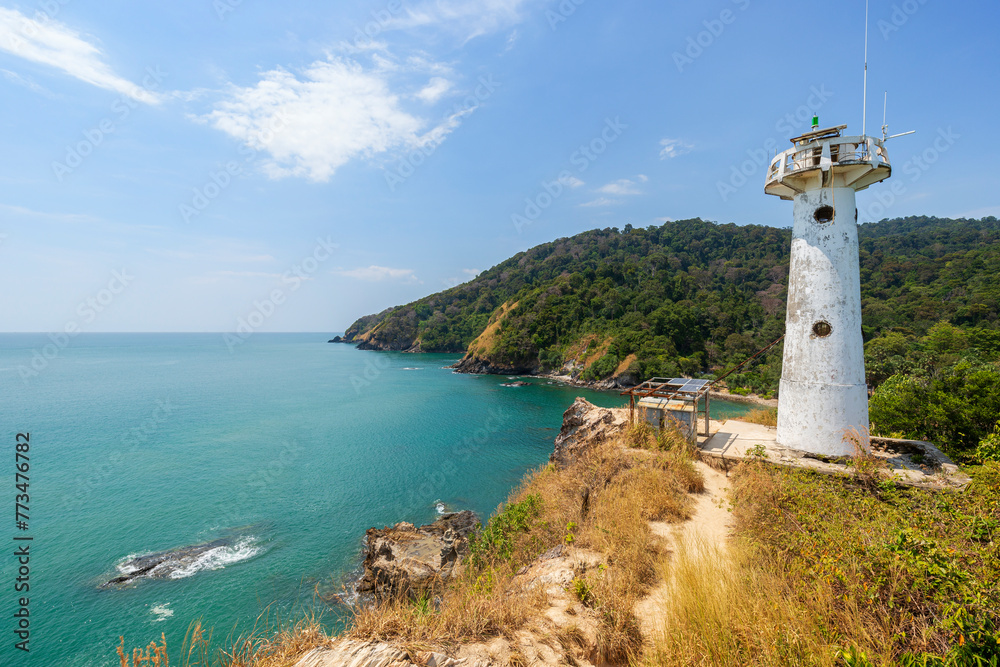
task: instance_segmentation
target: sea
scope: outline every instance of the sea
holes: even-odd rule
[[[41,334],[0,334],[0,513],[0,628],[0,665],[118,666],[116,646],[139,647],[165,636],[169,652],[178,665],[184,636],[195,621],[212,630],[213,647],[225,647],[243,633],[276,629],[312,613],[334,632],[343,624],[343,601],[360,567],[365,529],[403,522],[429,523],[441,512],[472,509],[486,520],[530,469],[546,464],[565,411],[579,395],[604,408],[624,405],[617,392],[596,392],[541,378],[522,378],[529,386],[504,386],[519,378],[457,374],[449,368],[460,355],[370,352],[326,342],[332,334],[254,334],[243,340],[218,334],[84,334],[73,337]],[[107,587],[101,585],[134,569],[133,558],[193,545],[200,549],[167,576]],[[712,401],[713,419],[745,412],[743,405]],[[14,647],[24,637],[27,632],[29,652]]]

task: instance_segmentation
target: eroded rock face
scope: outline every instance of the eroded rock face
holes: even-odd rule
[[[481,358],[468,352],[465,357],[451,367],[459,373],[497,375],[532,375],[538,372],[537,366],[529,365],[506,365],[501,363],[497,363]]]
[[[444,654],[431,651],[410,651],[382,642],[360,642],[348,640],[338,640],[328,647],[319,648],[309,652],[296,663],[294,667],[475,667],[487,667],[481,663],[464,660],[458,661],[448,657]]]
[[[479,521],[474,512],[467,511],[445,514],[433,523],[418,527],[405,522],[381,529],[372,528],[366,531],[366,553],[364,561],[364,573],[356,590],[382,598],[397,595],[416,596],[450,577],[468,551],[468,537]]]
[[[549,460],[560,466],[565,465],[581,455],[585,450],[618,434],[628,422],[625,410],[615,410],[598,407],[581,398],[577,398],[573,404],[564,414],[562,427],[555,441],[554,450]]]

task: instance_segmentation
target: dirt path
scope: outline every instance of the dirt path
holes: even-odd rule
[[[705,491],[695,496],[692,517],[681,524],[650,522],[653,535],[666,541],[666,547],[670,553],[675,550],[676,539],[683,538],[689,544],[702,544],[716,545],[724,549],[731,525],[731,517],[726,500],[728,481],[725,474],[699,461],[694,463],[705,479]],[[669,582],[661,581],[649,594],[636,605],[636,614],[644,637],[650,642],[661,622],[658,611],[664,604]]]

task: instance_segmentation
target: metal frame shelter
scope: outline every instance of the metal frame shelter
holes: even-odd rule
[[[629,412],[630,424],[635,422],[635,411],[636,397],[643,398],[648,397],[682,401],[686,404],[693,405],[693,410],[695,414],[695,434],[710,435],[709,414],[709,392],[712,382],[708,380],[683,378],[663,378],[655,377],[620,393],[621,396],[630,395]],[[704,420],[705,430],[704,434],[698,433],[697,425],[698,419],[702,412],[698,407],[704,397]]]

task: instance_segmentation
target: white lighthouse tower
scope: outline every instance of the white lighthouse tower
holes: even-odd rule
[[[845,125],[817,130],[818,120],[814,118],[812,131],[792,139],[793,147],[773,158],[766,177],[765,192],[794,202],[792,237],[782,375],[780,382],[777,433],[778,445],[831,457],[855,454],[854,445],[844,436],[852,429],[868,432],[868,406],[862,340],[856,192],[890,177],[891,169],[883,141],[869,136],[842,136]]]

